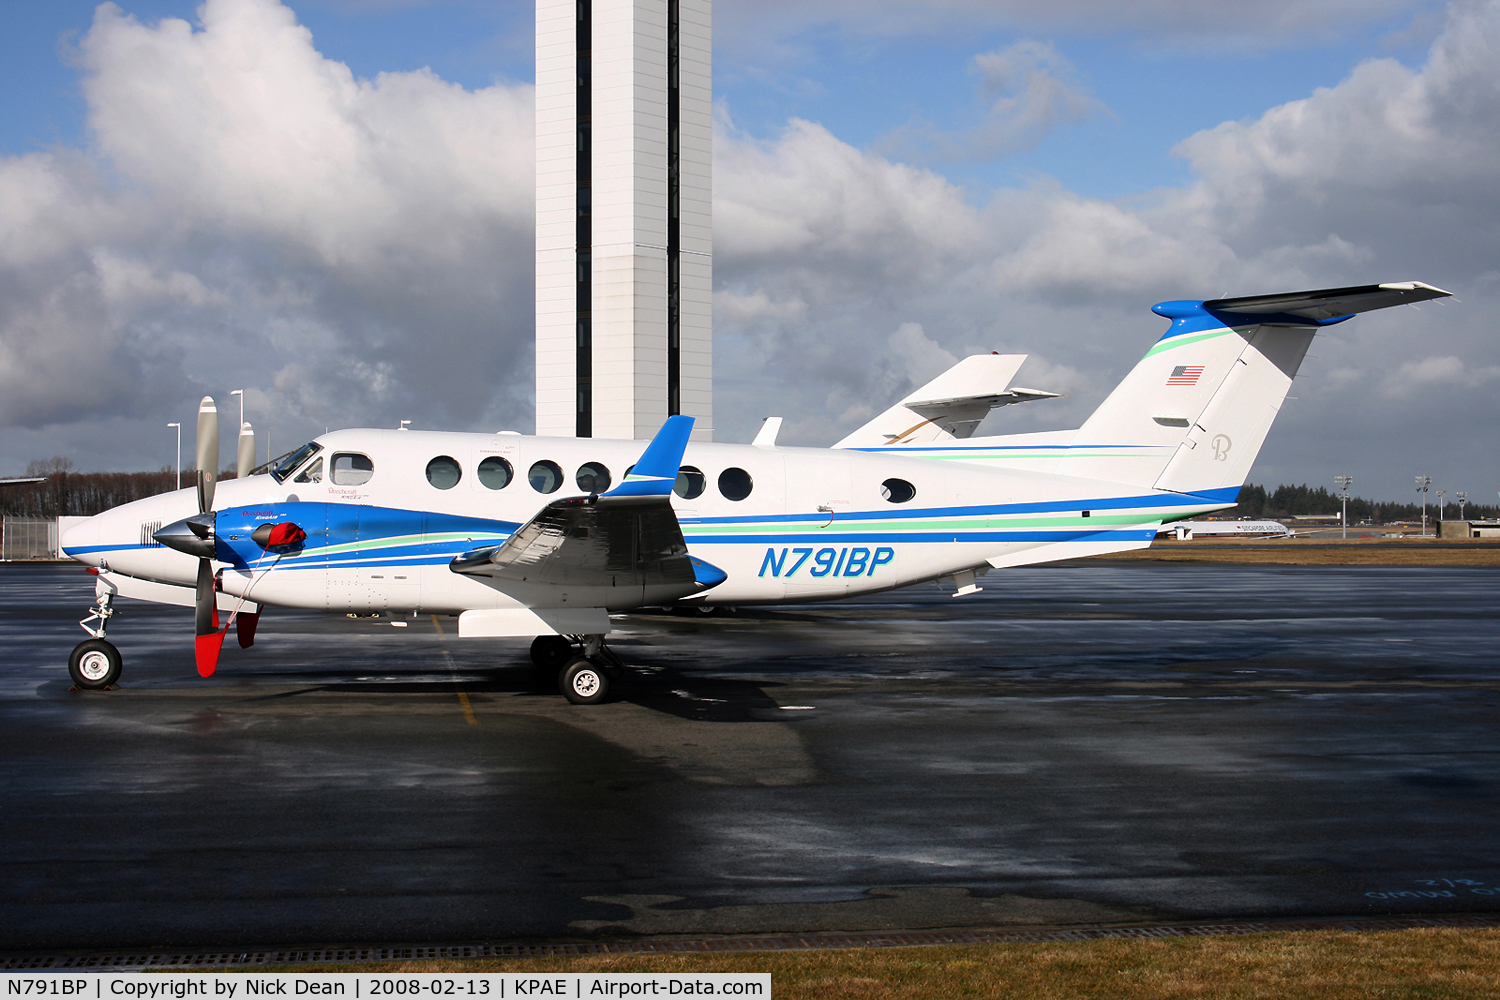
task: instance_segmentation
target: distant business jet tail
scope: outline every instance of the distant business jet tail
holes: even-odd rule
[[[1232,503],[1263,443],[1318,328],[1342,322],[1358,313],[1449,296],[1448,292],[1418,281],[1202,301],[1173,301],[1156,304],[1152,311],[1173,321],[1170,328],[1060,451],[1056,472],[1226,500]]]
[[[1047,398],[1056,398],[1059,394],[1010,386],[1010,380],[1028,356],[990,354],[967,357],[835,444],[833,448],[875,448],[967,439],[992,408]]]

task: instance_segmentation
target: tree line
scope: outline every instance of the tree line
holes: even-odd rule
[[[0,487],[0,515],[55,519],[59,516],[91,516],[122,504],[175,490],[177,477],[174,469],[167,467],[151,472],[106,472],[84,473],[76,471],[72,461],[62,456],[29,462],[25,477],[45,476],[47,482]],[[184,468],[182,477],[184,486],[194,483],[194,472]],[[224,470],[221,479],[234,477],[234,470]]]
[[[1327,515],[1341,513],[1341,501],[1338,495],[1324,487],[1313,488],[1306,485],[1279,485],[1273,490],[1254,484],[1246,484],[1239,493],[1237,506],[1213,516],[1240,519],[1278,518],[1311,515]],[[1351,496],[1348,502],[1348,516],[1351,524],[1361,521],[1387,522],[1420,518],[1422,510],[1420,501],[1412,503],[1387,503]],[[1500,514],[1500,507],[1470,502],[1464,507],[1464,517],[1471,520],[1490,519]],[[1444,516],[1455,520],[1459,515],[1458,503],[1450,494],[1445,503]],[[1434,491],[1428,493],[1427,510],[1429,518],[1437,518],[1437,499]]]

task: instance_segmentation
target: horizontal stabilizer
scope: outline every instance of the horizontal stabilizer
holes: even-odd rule
[[[1229,313],[1260,318],[1264,321],[1285,323],[1294,318],[1320,322],[1389,307],[1448,297],[1451,293],[1419,281],[1410,281],[1361,286],[1208,300],[1201,303],[1210,313]]]
[[[990,411],[996,407],[1056,397],[1060,394],[1009,386],[1010,381],[1028,356],[991,354],[969,356],[834,445],[835,448],[870,448],[969,438]]]

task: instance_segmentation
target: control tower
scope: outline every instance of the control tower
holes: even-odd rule
[[[712,436],[711,0],[536,0],[536,432],[541,435],[644,439],[653,436],[667,416],[680,413],[696,417],[695,440]]]

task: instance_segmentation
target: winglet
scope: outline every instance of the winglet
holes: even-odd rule
[[[695,422],[692,416],[676,415],[668,418],[637,462],[616,488],[603,495],[605,497],[641,497],[670,495],[677,479],[685,450]]]

